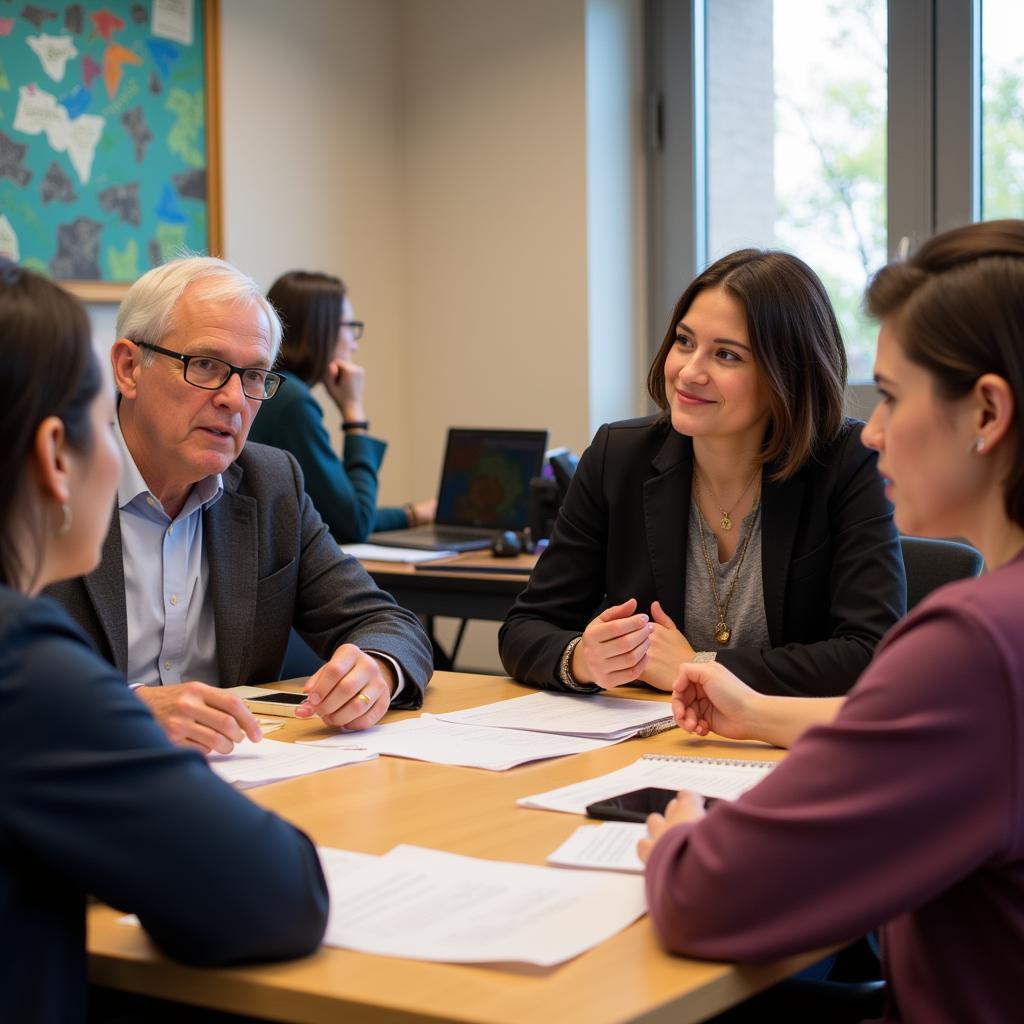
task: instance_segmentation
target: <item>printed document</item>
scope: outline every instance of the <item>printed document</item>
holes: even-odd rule
[[[609,739],[624,739],[636,735],[646,735],[674,726],[669,700],[644,700],[539,692],[533,694],[440,715],[441,720],[454,723]]]
[[[565,867],[610,870],[642,874],[644,866],[637,853],[637,843],[647,834],[646,824],[627,822],[605,822],[598,825],[585,825],[578,827],[570,837],[547,858],[549,864]]]
[[[365,748],[376,753],[436,763],[502,771],[527,762],[584,752],[609,746],[617,741],[448,723],[428,713],[417,718],[373,727],[357,734],[343,733],[323,739],[305,742],[307,746],[334,749]]]
[[[226,781],[244,789],[336,767],[375,759],[377,755],[373,751],[345,749],[339,750],[315,749],[310,746],[264,739],[257,743],[244,739],[228,754],[210,754],[207,759],[212,770]]]
[[[569,960],[619,932],[643,914],[646,910],[643,878],[608,872],[581,872],[472,858],[403,844],[364,866],[335,871],[324,861],[332,905],[324,944],[388,956],[456,963],[513,962],[549,966]]]

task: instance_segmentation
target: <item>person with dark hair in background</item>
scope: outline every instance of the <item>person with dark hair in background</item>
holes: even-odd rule
[[[234,791],[214,775],[198,753],[175,747],[119,673],[97,655],[82,632],[55,602],[37,595],[45,585],[90,571],[98,564],[122,465],[112,430],[115,408],[109,371],[92,350],[89,322],[81,305],[53,283],[0,259],[0,337],[3,341],[4,371],[0,378],[0,684],[5,736],[0,751],[0,947],[0,1014],[5,1020],[64,1023],[86,1018],[85,901],[89,895],[137,915],[155,942],[168,954],[191,963],[208,965],[298,957],[316,949],[326,925],[327,894],[315,849],[303,834]],[[249,877],[257,877],[275,893],[275,900],[254,898]]]
[[[871,452],[860,443],[861,424],[841,414],[847,367],[840,331],[824,287],[806,263],[784,252],[747,249],[722,258],[699,275],[680,297],[648,377],[648,390],[661,414],[602,426],[581,460],[545,551],[501,628],[498,647],[507,672],[522,681],[550,689],[593,693],[638,679],[667,692],[684,661],[719,661],[765,693],[825,695],[844,694],[864,669],[883,634],[906,610],[906,586],[898,537]]]
[[[281,317],[283,329],[282,345],[276,367],[288,376],[290,386],[282,391],[275,403],[267,406],[252,427],[251,440],[285,449],[295,456],[303,472],[307,494],[339,544],[364,541],[371,532],[399,529],[433,522],[435,507],[434,499],[392,507],[377,508],[378,475],[387,444],[371,435],[364,405],[365,369],[352,360],[365,326],[355,318],[344,283],[336,276],[294,270],[279,277],[266,295]],[[310,389],[321,382],[342,416],[343,448],[340,459],[330,442],[321,407]]]
[[[862,434],[876,452],[900,529],[917,535],[967,537],[984,555],[987,574],[936,590],[886,636],[870,666],[846,699],[805,700],[757,694],[722,666],[683,664],[672,701],[678,723],[688,731],[795,746],[766,780],[732,803],[721,802],[705,816],[701,798],[682,792],[665,813],[648,819],[649,838],[641,842],[652,921],[669,949],[692,956],[757,962],[819,948],[881,925],[888,994],[886,1021],[1007,1022],[1020,1020],[1020,951],[1024,946],[1024,636],[1020,621],[1024,586],[1024,469],[1020,411],[1024,397],[1024,220],[972,224],[936,235],[908,259],[879,270],[866,292],[869,311],[881,322],[874,376],[882,398]],[[753,1019],[789,1019],[802,990],[784,986],[749,1006]]]

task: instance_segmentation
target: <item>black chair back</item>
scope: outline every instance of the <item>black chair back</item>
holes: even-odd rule
[[[983,558],[977,550],[968,544],[958,541],[906,536],[900,537],[907,581],[907,606],[908,612],[933,590],[949,582],[979,575],[983,567]]]

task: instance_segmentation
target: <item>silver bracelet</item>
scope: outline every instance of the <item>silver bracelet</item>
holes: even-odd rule
[[[582,636],[576,636],[568,643],[563,651],[558,668],[558,678],[570,691],[590,693],[601,691],[597,684],[578,682],[572,675],[571,666],[573,653],[576,647],[582,641]]]
[[[715,662],[717,657],[717,651],[700,651],[695,653],[692,663],[697,664]]]

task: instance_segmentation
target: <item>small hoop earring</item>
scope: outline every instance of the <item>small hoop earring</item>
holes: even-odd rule
[[[61,503],[62,518],[62,522],[55,532],[55,536],[59,538],[67,535],[71,528],[73,518],[71,506],[67,503]]]

